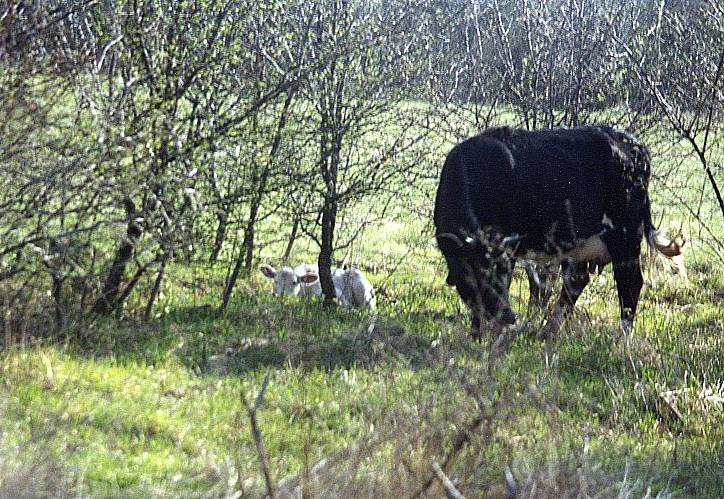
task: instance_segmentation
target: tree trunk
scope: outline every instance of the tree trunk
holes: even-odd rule
[[[321,244],[318,265],[320,282],[324,296],[324,305],[332,305],[336,296],[331,274],[331,269],[334,245],[334,234],[338,207],[337,184],[341,145],[341,139],[338,135],[330,143],[323,140],[321,144],[322,171],[326,186],[321,224]]]
[[[248,276],[251,272],[252,268],[252,262],[254,247],[254,228],[249,228],[251,229],[247,232],[248,240],[246,236],[242,244],[242,248],[245,254],[244,267],[244,273]]]
[[[128,282],[123,291],[118,299],[118,304],[120,305],[124,303],[130,295],[132,291],[138,283],[140,279],[145,273],[149,269],[150,263],[143,266],[139,267],[133,276]]]
[[[252,262],[255,240],[255,226],[257,219],[261,199],[258,199],[253,205],[247,224],[244,238],[242,242],[242,251],[245,257],[244,272],[248,275],[251,271]]]
[[[218,311],[222,312],[226,309],[234,287],[237,280],[241,271],[243,264],[243,259],[245,254],[242,247],[239,253],[238,257],[233,270],[225,286],[222,296],[222,302]]]
[[[159,293],[162,281],[165,275],[165,271],[166,265],[168,259],[168,255],[165,251],[161,261],[161,265],[155,280],[146,308],[144,312],[144,320],[148,321],[151,317],[153,306],[157,297]]]
[[[272,172],[273,162],[275,160],[281,144],[282,136],[295,91],[291,89],[287,95],[270,149],[267,161],[256,182],[256,195],[252,197],[249,216],[247,220],[243,242],[234,268],[222,295],[222,303],[219,310],[223,312],[226,308],[236,282],[243,267],[247,274],[251,272],[252,259],[254,247],[255,229],[268,180]]]
[[[283,254],[282,259],[283,262],[287,262],[290,256],[297,236],[300,220],[299,216],[295,215],[294,217],[293,224],[287,245]]]
[[[51,292],[54,302],[56,327],[58,331],[62,330],[65,324],[65,317],[62,294],[63,280],[59,272],[52,272],[52,287]]]
[[[226,309],[234,287],[243,268],[247,274],[251,269],[251,260],[253,253],[255,232],[254,231],[260,203],[261,199],[255,199],[252,204],[244,235],[244,237],[234,268],[226,284],[222,297],[222,303],[219,310],[222,312]]]
[[[329,196],[325,196],[322,218],[322,221],[321,234],[322,232],[320,253],[318,259],[318,263],[320,282],[325,297],[324,300],[325,305],[331,305],[336,295],[331,275],[331,267],[333,254],[334,230],[336,221],[337,203],[335,198]]]
[[[124,277],[126,266],[131,259],[137,242],[141,235],[142,231],[140,225],[136,222],[137,215],[135,206],[130,198],[126,198],[124,202],[127,215],[127,229],[126,236],[120,243],[114,260],[112,264],[101,294],[96,301],[92,309],[93,313],[101,315],[107,315],[111,314],[117,305],[117,297],[120,285]]]
[[[228,218],[228,214],[225,208],[219,210],[217,213],[217,219],[218,223],[211,254],[209,262],[213,264],[217,262],[220,253],[226,238]]]

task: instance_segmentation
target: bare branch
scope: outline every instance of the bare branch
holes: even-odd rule
[[[450,499],[465,499],[465,496],[457,490],[455,486],[445,474],[440,466],[437,462],[433,462],[431,467],[437,478],[441,483],[446,492],[446,496]]]
[[[265,377],[260,390],[256,398],[253,406],[251,407],[242,393],[241,398],[242,403],[246,409],[251,425],[251,431],[252,437],[255,443],[266,485],[268,498],[275,499],[277,496],[277,488],[271,473],[268,454],[258,422],[257,417],[257,411],[262,405],[264,396],[270,377],[269,371]]]

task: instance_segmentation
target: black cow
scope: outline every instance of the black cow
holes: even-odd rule
[[[619,298],[622,328],[629,329],[632,325],[643,281],[640,264],[641,241],[644,234],[651,248],[670,258],[680,254],[680,241],[669,242],[653,226],[647,189],[650,173],[650,157],[646,146],[628,133],[602,126],[532,131],[507,128],[492,129],[458,144],[448,155],[442,171],[435,203],[434,219],[437,243],[446,260],[449,272],[447,283],[454,286],[472,313],[472,335],[479,340],[482,336],[482,319],[491,319],[497,327],[517,321],[508,300],[508,289],[516,259],[523,258],[547,265],[549,269],[562,269],[564,284],[556,309],[541,334],[546,337],[554,337],[589,280],[589,269],[612,263]],[[531,297],[543,302],[545,289],[531,277]]]

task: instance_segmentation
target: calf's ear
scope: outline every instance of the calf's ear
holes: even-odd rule
[[[299,277],[300,281],[306,284],[310,284],[318,280],[318,275],[312,273],[308,273]]]
[[[271,266],[266,264],[260,266],[260,270],[263,275],[269,278],[274,278],[276,274],[276,270]]]

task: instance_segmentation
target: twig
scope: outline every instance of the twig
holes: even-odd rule
[[[263,402],[263,398],[268,384],[270,372],[265,377],[261,388],[255,400],[253,408],[249,405],[245,397],[241,394],[241,400],[247,411],[251,424],[251,431],[257,450],[267,489],[267,496],[272,499],[277,498],[277,489],[271,474],[268,455],[263,439],[262,435],[257,422],[256,413]]]
[[[442,470],[447,470],[456,456],[467,443],[470,439],[471,434],[476,431],[484,421],[490,421],[483,412],[483,408],[470,424],[455,436],[452,449],[443,462]],[[423,485],[421,489],[411,497],[423,497],[432,485],[436,477],[437,476],[431,476]]]
[[[437,462],[433,462],[432,469],[436,476],[443,486],[446,492],[446,496],[450,499],[465,499],[465,496],[457,490],[455,486],[445,474]]]
[[[358,444],[340,450],[327,457],[321,459],[312,466],[309,474],[312,479],[320,479],[341,462],[351,460],[353,456],[360,455],[364,447]],[[280,497],[296,497],[301,496],[302,481],[303,477],[301,473],[281,480],[279,493]]]

